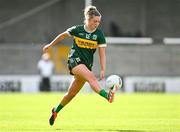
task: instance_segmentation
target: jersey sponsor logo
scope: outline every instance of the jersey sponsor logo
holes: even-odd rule
[[[97,41],[95,41],[84,39],[77,37],[73,38],[75,39],[75,43],[76,43],[78,47],[82,48],[95,49],[97,48],[97,43],[98,45]]]

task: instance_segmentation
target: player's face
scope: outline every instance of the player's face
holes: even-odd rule
[[[89,19],[88,20],[88,24],[87,25],[90,30],[94,30],[95,29],[99,26],[101,19],[101,17],[99,16],[95,16]]]

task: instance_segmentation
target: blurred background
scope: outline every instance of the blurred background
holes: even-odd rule
[[[83,24],[83,10],[85,6],[91,4],[97,7],[97,9],[102,13],[102,21],[100,27],[104,31],[108,45],[107,52],[107,62],[106,77],[112,74],[116,74],[122,77],[124,83],[122,91],[127,92],[166,92],[175,93],[180,92],[180,40],[179,36],[180,32],[180,0],[160,0],[156,1],[150,0],[100,0],[96,1],[86,0],[32,0],[27,1],[21,0],[0,0],[0,91],[11,91],[34,92],[40,91],[39,87],[40,83],[40,75],[37,66],[42,54],[42,47],[53,40],[57,35],[73,25]],[[50,58],[54,64],[54,69],[53,74],[51,77],[51,86],[50,91],[67,91],[68,86],[72,78],[69,74],[67,67],[67,56],[72,43],[72,39],[66,39],[50,51]],[[97,54],[96,52],[93,70],[98,78],[99,73],[99,63]],[[91,91],[87,89],[84,91]]]

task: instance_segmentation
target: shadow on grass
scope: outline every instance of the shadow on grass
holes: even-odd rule
[[[88,132],[93,131],[91,132],[96,131],[101,131],[99,132],[103,131],[105,131],[108,132],[106,131],[113,132],[147,132],[144,130],[119,130],[111,129],[107,130],[103,129],[70,129],[72,130],[64,129],[55,129],[61,131],[61,130],[64,131],[81,131],[86,132],[90,131]]]

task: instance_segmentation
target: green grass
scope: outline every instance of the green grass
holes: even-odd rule
[[[16,132],[33,132],[37,131],[46,132],[106,132],[110,131],[115,132],[142,132],[146,131],[159,132],[173,132],[180,131],[180,94],[149,94],[145,93],[141,94],[130,94],[118,93],[115,100],[112,104],[109,103],[97,94],[79,94],[62,110],[57,119],[54,126],[49,126],[48,121],[50,114],[51,108],[58,103],[59,99],[64,95],[61,93],[44,93],[36,94],[4,93],[0,93],[0,132],[7,132],[11,131]]]

